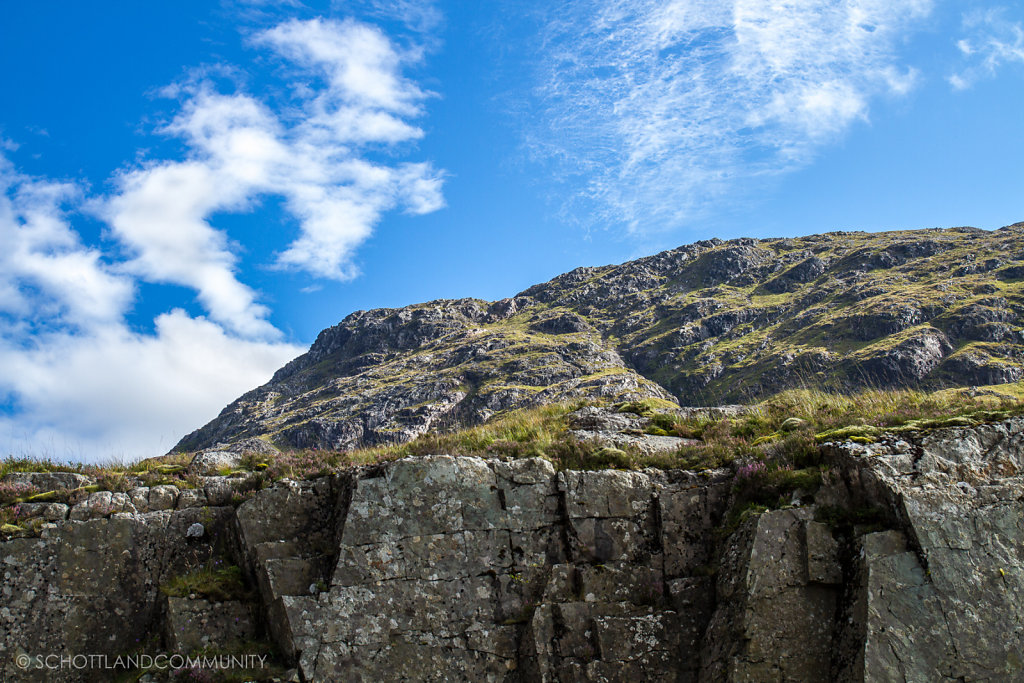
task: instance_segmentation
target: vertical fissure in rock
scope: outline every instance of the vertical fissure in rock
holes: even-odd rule
[[[657,554],[661,556],[660,567],[663,578],[664,576],[665,564],[664,559],[665,551],[663,535],[663,522],[661,504],[661,497],[658,491],[653,490],[649,506],[651,517],[652,534],[651,547],[652,554]]]
[[[830,671],[831,679],[837,683],[851,682],[863,678],[863,645],[867,635],[866,611],[867,607],[867,585],[866,568],[863,561],[860,539],[843,533],[840,538],[838,556],[842,577],[842,589],[839,594],[833,619],[833,626]]]
[[[580,542],[572,528],[568,508],[567,492],[564,487],[565,481],[564,477],[556,474],[557,522],[559,529],[560,537],[566,556],[566,560],[571,562],[577,559]]]
[[[342,540],[354,489],[358,484],[359,477],[358,470],[351,470],[342,474],[332,477],[332,494],[330,498],[333,505],[327,521],[326,536],[329,540],[330,552],[325,554],[321,567],[321,579],[329,588],[333,581],[333,574],[340,558]]]
[[[927,580],[930,582],[930,576],[929,559],[908,511],[904,493],[898,495],[895,511],[896,515],[897,527],[906,537],[909,550],[915,554]]]

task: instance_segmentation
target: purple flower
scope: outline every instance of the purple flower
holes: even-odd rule
[[[741,466],[737,472],[736,477],[737,480],[752,478],[766,471],[766,465],[760,461]]]

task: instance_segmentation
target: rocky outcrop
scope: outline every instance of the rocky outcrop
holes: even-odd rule
[[[44,668],[37,659],[27,663],[17,658],[67,654],[123,655],[141,648],[163,633],[165,598],[158,589],[165,581],[217,556],[232,553],[234,509],[208,507],[134,515],[121,512],[86,521],[62,520],[48,524],[39,538],[16,538],[0,543],[3,578],[0,602],[0,677],[10,681],[109,680],[110,671]],[[200,522],[208,532],[200,540],[187,537],[187,528]]]
[[[1012,226],[992,232],[962,229],[876,233],[834,233],[782,240],[707,240],[616,266],[580,268],[497,303],[467,299],[357,312],[320,334],[308,352],[281,368],[271,381],[234,401],[212,422],[182,439],[175,449],[191,451],[258,438],[282,447],[348,449],[360,446],[408,441],[424,433],[474,425],[504,411],[555,402],[594,398],[622,401],[659,397],[687,407],[744,401],[808,383],[843,391],[867,385],[931,387],[999,383],[1024,377],[1024,282],[1013,274],[1024,270],[1024,227]]]
[[[625,400],[648,398],[672,399],[659,385],[634,372],[597,331],[571,315],[540,319],[534,329],[505,328],[499,315],[490,316],[483,302],[467,300],[429,304],[413,309],[371,312],[346,319],[341,325],[324,331],[308,353],[281,369],[270,383],[233,402],[215,421],[183,439],[179,446],[192,450],[261,436],[287,447],[349,448],[360,445],[407,441],[426,432],[480,422],[510,408],[597,397]]]
[[[937,432],[915,443],[895,439],[878,446],[843,445],[835,449],[837,483],[831,490],[837,503],[847,505],[866,500],[883,500],[895,518],[898,530],[864,536],[854,581],[861,593],[854,618],[863,636],[863,652],[854,660],[853,679],[880,680],[895,671],[905,680],[957,681],[962,680],[1017,680],[1024,677],[1024,665],[1019,654],[1024,643],[1021,617],[1024,612],[1024,552],[1018,536],[1024,507],[1020,494],[1024,478],[1024,420],[1018,418],[1004,423]]]
[[[664,429],[659,429],[652,422],[651,418],[627,412],[618,412],[596,406],[586,406],[567,415],[569,429],[568,434],[581,442],[593,441],[613,447],[631,447],[643,453],[672,452],[686,445],[692,445],[699,442],[692,439],[686,439],[668,435]]]
[[[300,670],[312,680],[379,680],[393,676],[411,679],[506,680],[511,676],[536,680],[566,680],[621,675],[628,670],[648,679],[667,676],[678,670],[679,616],[668,601],[667,583],[688,576],[711,552],[710,524],[683,540],[675,531],[688,525],[688,517],[712,520],[724,510],[728,486],[722,473],[671,476],[613,471],[556,474],[547,461],[531,459],[506,463],[445,456],[431,456],[387,465],[372,477],[359,478],[352,496],[329,589],[320,595],[285,598],[285,614],[299,652]],[[658,507],[660,497],[673,499],[669,508]]]
[[[140,513],[115,512],[86,521],[61,520],[44,528],[42,536],[3,542],[4,583],[0,623],[0,667],[11,680],[104,680],[93,672],[62,672],[59,679],[16,668],[16,656],[46,652],[122,652],[149,635],[166,647],[191,648],[260,633],[275,641],[300,680],[687,681],[1015,681],[1024,677],[1022,518],[1024,417],[995,424],[939,430],[915,438],[888,436],[873,444],[827,443],[827,477],[819,491],[798,493],[783,509],[737,514],[733,470],[556,472],[545,459],[502,460],[440,455],[400,460],[307,481],[282,480],[236,507],[196,507]],[[253,603],[166,598],[156,589],[167,578],[217,557],[240,563],[256,598]]]

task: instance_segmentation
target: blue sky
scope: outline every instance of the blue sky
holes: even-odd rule
[[[1024,9],[1011,3],[933,0],[650,0],[432,2],[428,0],[78,2],[58,0],[46,3],[4,3],[0,10],[0,372],[0,451],[83,461],[158,455],[310,344],[318,332],[356,310],[456,297],[502,298],[578,266],[619,262],[699,239],[798,235],[840,229],[873,230],[968,225],[991,229],[1023,219]]]

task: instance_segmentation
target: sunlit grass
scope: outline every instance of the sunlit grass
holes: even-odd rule
[[[455,432],[428,432],[408,442],[350,450],[296,450],[273,455],[249,455],[241,466],[255,475],[245,488],[252,491],[284,477],[299,479],[320,476],[352,467],[429,454],[471,455],[508,458],[543,457],[560,469],[642,468],[646,467],[703,470],[730,466],[733,462],[761,461],[798,470],[819,465],[821,441],[852,439],[870,443],[886,431],[912,432],[946,426],[967,426],[1024,414],[1024,383],[967,389],[951,389],[929,392],[910,389],[866,389],[849,395],[814,389],[791,389],[748,407],[743,414],[724,418],[709,410],[684,419],[669,411],[670,404],[662,401],[641,401],[607,406],[616,410],[635,413],[652,420],[648,432],[682,437],[689,441],[675,451],[651,455],[626,447],[609,449],[607,445],[593,441],[579,442],[568,433],[567,414],[591,402],[579,401],[519,410],[500,415],[482,424]],[[183,470],[192,455],[176,454],[131,464],[86,465],[25,458],[8,458],[0,463],[0,477],[9,473],[46,470],[76,472],[93,476],[104,490],[127,490],[135,485],[173,484],[185,489],[201,483]],[[7,503],[19,501],[13,489],[4,498]]]

